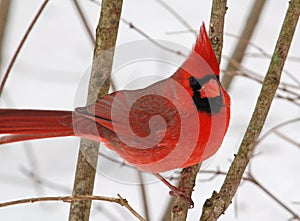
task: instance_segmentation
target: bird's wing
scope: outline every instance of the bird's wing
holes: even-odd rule
[[[82,108],[75,109],[76,111],[85,117],[91,119],[110,130],[118,134],[131,135],[133,131],[137,135],[143,137],[147,136],[154,130],[158,133],[162,133],[168,124],[175,122],[176,121],[172,120],[177,113],[177,107],[173,104],[176,96],[171,90],[165,90],[170,87],[168,81],[159,82],[143,89],[137,90],[126,90],[115,92],[105,96],[97,101],[95,104]],[[169,96],[161,95],[162,91],[168,91]],[[169,125],[170,128],[175,125]]]

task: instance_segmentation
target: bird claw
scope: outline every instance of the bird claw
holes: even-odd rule
[[[164,178],[158,173],[153,173],[153,175],[157,177],[159,179],[167,186],[171,189],[170,190],[169,194],[172,196],[177,196],[179,197],[185,202],[189,205],[189,209],[190,209],[194,208],[194,204],[193,200],[192,200],[190,195],[186,194],[184,191],[180,190],[176,187],[171,184]]]
[[[194,207],[194,203],[191,197],[191,196],[188,195],[184,192],[176,188],[173,189],[169,192],[170,196],[177,196],[179,197],[185,202],[189,205],[189,209],[195,208]]]

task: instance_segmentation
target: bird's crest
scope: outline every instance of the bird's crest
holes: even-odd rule
[[[219,68],[219,64],[213,49],[205,27],[204,22],[203,22],[200,28],[200,31],[196,41],[196,43],[193,49],[193,51],[202,57],[209,65],[213,71],[216,76],[219,76],[220,69]]]

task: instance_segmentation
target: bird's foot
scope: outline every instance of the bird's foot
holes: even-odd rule
[[[168,193],[172,196],[175,196],[179,197],[189,205],[189,209],[195,208],[194,207],[194,203],[190,195],[186,194],[185,192],[178,189],[179,188],[174,187],[174,189],[173,189]]]
[[[181,190],[174,186],[159,174],[157,173],[152,173],[158,178],[166,185],[170,188],[170,192],[168,193],[172,196],[176,196],[179,197],[185,202],[189,205],[189,209],[192,209],[194,207],[194,203],[190,195],[188,195],[185,191]]]

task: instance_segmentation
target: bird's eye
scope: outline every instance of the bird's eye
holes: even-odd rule
[[[200,84],[195,77],[191,76],[193,77],[190,77],[189,81],[190,83],[190,87],[194,90],[200,90],[201,89],[201,85]]]

